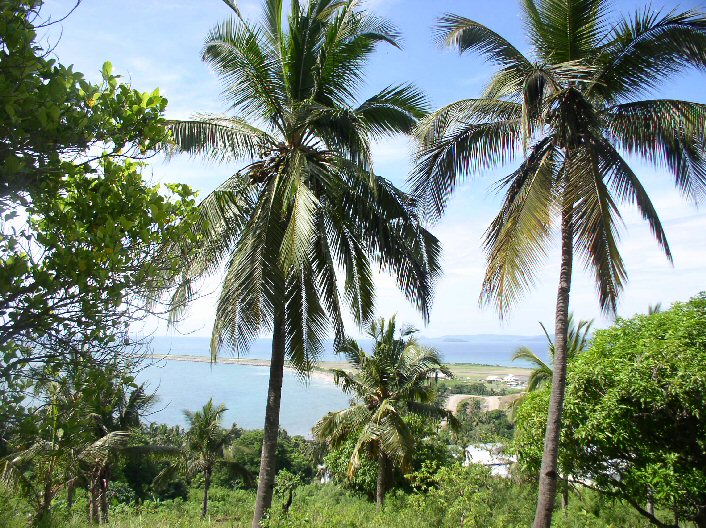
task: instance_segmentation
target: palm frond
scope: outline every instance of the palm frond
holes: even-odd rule
[[[428,110],[428,103],[426,97],[419,89],[412,85],[400,85],[388,87],[368,99],[356,108],[355,113],[367,131],[377,137],[401,133],[410,133],[417,124],[417,120],[424,116]]]
[[[562,0],[523,0],[524,14],[529,36],[541,61],[554,64],[592,58],[601,44],[607,27],[607,16],[611,5],[605,0],[577,0],[570,2]]]
[[[653,90],[667,79],[689,67],[706,68],[706,18],[702,13],[694,11],[678,12],[674,10],[664,14],[649,6],[630,17],[622,20],[616,25],[607,41],[603,46],[598,61],[600,69],[595,76],[589,92],[610,103],[629,100]]]
[[[209,114],[199,114],[190,120],[174,121],[167,121],[167,128],[171,134],[172,145],[167,145],[167,153],[172,156],[178,152],[201,157],[221,163],[252,159],[256,159],[262,151],[275,145],[275,141],[265,132],[239,118]]]
[[[245,115],[259,118],[281,130],[282,124],[277,117],[282,115],[284,86],[281,71],[277,69],[278,53],[270,47],[260,31],[236,19],[229,19],[215,26],[207,36],[202,55],[203,60],[212,67],[223,83],[224,93],[235,108],[239,109]]]
[[[460,53],[471,51],[475,51],[485,56],[488,60],[505,68],[511,67],[519,70],[531,67],[530,61],[514,46],[498,34],[481,24],[461,16],[447,13],[438,20],[435,29],[439,40],[446,46],[458,49]]]
[[[581,149],[572,159],[566,191],[568,203],[573,203],[571,221],[575,239],[575,248],[587,267],[593,270],[601,308],[607,313],[614,313],[617,309],[617,300],[627,277],[623,261],[617,246],[619,238],[618,223],[621,219],[620,213],[604,181],[605,167],[601,167],[603,159],[601,150]]]
[[[452,128],[448,128],[445,134],[436,141],[420,148],[413,173],[410,178],[412,186],[412,194],[419,199],[421,205],[436,219],[444,212],[449,196],[468,174],[511,161],[519,150],[522,143],[522,133],[520,115],[516,118],[504,119],[494,119],[486,121],[462,121]],[[479,112],[475,108],[472,116]]]
[[[510,308],[534,282],[535,273],[545,253],[550,233],[556,191],[558,156],[549,137],[534,146],[530,155],[515,172],[504,179],[501,183],[508,186],[504,203],[500,212],[486,232],[484,244],[487,255],[487,267],[480,298],[481,303],[494,303],[500,315],[504,316]]]
[[[618,146],[629,153],[638,155],[657,166],[665,166],[674,176],[676,186],[687,196],[696,201],[706,197],[706,139],[704,135],[706,128],[706,105],[678,100],[646,100],[616,105],[608,110],[608,122],[609,130]],[[620,166],[628,166],[624,162]]]

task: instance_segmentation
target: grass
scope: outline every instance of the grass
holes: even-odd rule
[[[531,524],[536,498],[536,486],[490,476],[486,469],[476,467],[451,469],[440,483],[440,488],[425,494],[394,491],[388,494],[383,512],[378,512],[373,502],[337,484],[324,485],[310,484],[297,488],[290,511],[282,513],[282,497],[276,497],[270,518],[265,525],[269,528],[426,528],[430,527],[499,528],[523,528]],[[251,524],[255,492],[214,487],[211,492],[210,511],[208,518],[200,519],[201,489],[191,489],[189,499],[158,502],[147,501],[140,505],[113,504],[106,528],[248,528]],[[557,512],[553,526],[560,528],[644,528],[650,525],[626,505],[603,499],[589,489],[571,495],[570,505],[566,515]],[[67,512],[65,502],[57,500],[52,528],[90,528],[86,518],[86,500],[80,496],[72,512]],[[19,506],[19,499],[0,496],[0,525],[4,528],[20,528],[28,525],[28,509]]]

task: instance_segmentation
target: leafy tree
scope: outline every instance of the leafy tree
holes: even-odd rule
[[[78,396],[80,408],[88,416],[92,426],[88,428],[96,442],[115,436],[125,441],[134,429],[139,428],[142,417],[151,410],[156,401],[156,395],[148,393],[144,384],[138,385],[131,374],[118,368],[102,368],[91,365],[87,368],[79,368],[78,371],[59,381],[65,389],[73,390]],[[83,472],[83,478],[87,483],[89,499],[89,512],[88,517],[90,522],[107,523],[109,510],[109,487],[112,480],[116,454],[128,451],[143,455],[157,448],[153,445],[140,444],[124,445],[109,441],[110,450],[108,456],[85,460]],[[78,476],[67,483],[70,503]]]
[[[4,480],[19,486],[35,508],[34,523],[42,522],[50,516],[52,502],[59,492],[66,490],[70,507],[73,500],[73,490],[80,485],[86,486],[88,494],[88,517],[90,522],[108,522],[108,491],[115,454],[128,448],[130,428],[138,425],[141,414],[152,405],[153,398],[145,393],[144,387],[136,385],[132,377],[117,369],[104,370],[100,365],[72,365],[56,375],[53,381],[35,384],[32,412],[19,426],[11,443],[14,451],[4,459]]]
[[[452,377],[451,371],[442,364],[437,351],[419,346],[413,338],[414,329],[405,326],[396,336],[396,324],[394,315],[387,323],[382,317],[369,325],[368,333],[374,340],[373,354],[367,354],[353,339],[349,339],[337,350],[345,355],[353,368],[353,373],[343,370],[334,370],[335,383],[355,398],[352,406],[344,410],[327,414],[314,428],[315,435],[335,448],[352,436],[357,439],[348,466],[348,475],[353,476],[358,469],[363,452],[378,463],[377,489],[376,493],[378,508],[382,507],[389,484],[391,465],[406,471],[411,469],[411,462],[417,442],[403,416],[408,412],[419,414],[431,418],[444,418],[455,423],[454,415],[436,404],[436,392],[430,378],[439,372]]]
[[[0,141],[0,412],[3,424],[13,424],[22,419],[23,392],[29,389],[26,373],[41,374],[32,366],[50,361],[65,362],[80,357],[109,362],[123,347],[127,322],[143,316],[151,301],[181,268],[180,256],[159,251],[164,241],[195,240],[189,220],[195,220],[194,197],[186,185],[167,185],[167,193],[145,183],[140,172],[146,159],[167,136],[163,114],[167,101],[156,91],[142,93],[119,81],[108,62],[103,66],[101,83],[92,85],[70,67],[63,66],[38,44],[37,30],[41,25],[41,0],[11,0],[0,5]],[[6,426],[1,443],[6,441],[8,431]]]
[[[167,500],[177,498],[188,499],[188,485],[181,475],[175,475],[172,479],[160,479],[158,487],[153,485],[157,476],[174,462],[174,454],[181,453],[185,440],[186,431],[179,426],[172,426],[150,423],[132,431],[131,438],[131,445],[146,446],[162,446],[165,456],[145,456],[140,451],[128,450],[123,453],[122,462],[116,469],[116,478],[123,480],[131,489],[139,502],[148,499]]]
[[[283,513],[288,513],[292,503],[295,489],[302,485],[302,481],[297,475],[293,474],[285,469],[278,471],[276,480],[275,491],[279,495],[287,497],[282,506]]]
[[[457,465],[441,469],[433,478],[433,485],[429,487],[426,494],[415,496],[419,515],[424,515],[425,522],[430,526],[526,526],[529,520],[526,509],[516,506],[525,501],[525,493],[517,486],[513,486],[509,479],[493,477],[489,468],[481,465],[472,464],[468,466]],[[512,508],[506,509],[499,506],[504,503],[513,504]]]
[[[509,420],[507,412],[502,410],[484,411],[481,407],[481,401],[477,399],[469,399],[460,404],[456,416],[458,423],[457,431],[453,435],[457,442],[464,448],[471,444],[505,441],[512,439],[514,429],[512,424]]]
[[[427,107],[423,95],[411,85],[390,86],[358,105],[354,97],[363,80],[365,63],[379,42],[398,46],[398,34],[389,22],[358,9],[358,1],[311,0],[305,3],[294,2],[285,21],[282,0],[264,0],[262,22],[253,25],[244,20],[233,2],[228,1],[236,16],[216,26],[207,37],[202,56],[224,83],[224,94],[236,116],[202,116],[170,125],[178,151],[222,162],[245,161],[250,163],[218,188],[201,203],[203,243],[189,250],[184,284],[172,301],[177,315],[194,291],[192,280],[226,267],[211,340],[213,358],[223,345],[243,353],[263,330],[273,332],[272,353],[258,491],[253,526],[257,526],[272,500],[284,361],[286,357],[305,377],[319,354],[330,326],[338,343],[344,339],[342,304],[348,304],[358,325],[372,318],[374,301],[373,265],[395,274],[401,290],[427,319],[434,279],[438,272],[439,242],[420,225],[413,200],[374,172],[370,149],[371,141],[392,134],[409,132]]]
[[[702,294],[685,303],[676,303],[669,310],[619,321],[611,328],[596,332],[591,349],[578,356],[570,366],[567,382],[564,429],[562,434],[561,459],[576,479],[609,495],[626,501],[657,526],[673,526],[643,506],[650,495],[656,506],[676,511],[678,518],[692,521],[699,527],[706,526],[706,446],[706,423],[703,416],[703,395],[706,389],[703,373],[706,368],[706,295]],[[520,462],[536,467],[541,461],[541,431],[549,401],[547,391],[541,391],[519,409],[517,424],[517,448]]]
[[[311,446],[311,442],[300,436],[290,436],[283,428],[279,433],[276,457],[276,465],[281,470],[286,470],[304,481],[308,481],[313,478],[316,472],[316,468]],[[253,475],[258,473],[264,435],[264,430],[248,430],[241,433],[230,443],[228,452],[233,461],[239,464]],[[245,481],[243,485],[248,486],[252,483]]]
[[[408,468],[403,472],[393,466],[388,475],[386,494],[394,488],[406,491],[419,490],[427,478],[431,478],[439,469],[453,464],[455,460],[450,449],[447,429],[440,430],[440,420],[429,420],[429,417],[406,413],[403,419],[415,441],[415,445]],[[356,448],[358,436],[354,434],[336,446],[329,449],[323,460],[325,470],[336,482],[365,495],[371,500],[376,500],[377,482],[379,464],[377,459],[364,451],[359,453],[359,464],[353,476],[349,473],[351,459]]]
[[[575,252],[594,276],[601,307],[606,312],[614,312],[627,275],[618,247],[621,202],[636,206],[670,261],[672,256],[659,217],[639,178],[622,155],[633,155],[671,172],[677,188],[692,201],[702,199],[706,190],[704,139],[706,105],[670,99],[640,99],[689,66],[706,66],[706,16],[696,11],[660,13],[650,6],[625,19],[613,17],[610,1],[523,0],[521,5],[534,60],[528,58],[503,37],[473,20],[450,14],[441,17],[437,29],[442,42],[462,52],[479,52],[500,68],[479,98],[461,100],[436,111],[420,124],[417,133],[421,143],[417,166],[412,177],[413,192],[434,216],[440,216],[457,183],[469,173],[505,164],[524,154],[518,168],[498,182],[507,191],[501,210],[484,235],[488,266],[481,292],[481,302],[495,304],[502,317],[532,284],[548,247],[555,224],[561,231],[561,261],[556,310],[553,387],[535,527],[550,527],[557,484],[556,467],[565,381],[570,285]]]

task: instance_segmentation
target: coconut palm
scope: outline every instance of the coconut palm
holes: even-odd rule
[[[358,468],[362,454],[378,461],[377,498],[378,508],[382,508],[392,466],[407,471],[415,448],[415,440],[404,419],[405,413],[412,412],[431,417],[456,421],[452,413],[436,405],[436,391],[431,379],[439,372],[451,377],[449,369],[442,364],[438,352],[421,346],[413,339],[414,329],[405,326],[397,336],[394,315],[387,323],[381,318],[371,323],[367,332],[374,340],[373,354],[368,354],[352,339],[346,340],[339,349],[347,358],[353,368],[353,373],[343,370],[334,370],[335,382],[345,392],[355,397],[352,406],[344,410],[327,414],[314,428],[314,435],[335,448],[352,436],[357,438],[348,469],[348,474],[351,478]]]
[[[285,23],[282,0],[263,1],[264,19],[258,24],[249,24],[230,1],[235,17],[216,26],[207,37],[202,56],[224,83],[224,95],[234,115],[200,117],[170,124],[176,150],[222,162],[247,162],[245,167],[221,185],[202,202],[201,244],[184,250],[185,280],[172,299],[175,315],[196,292],[192,282],[206,274],[225,270],[212,336],[212,358],[224,347],[236,353],[244,352],[262,331],[273,331],[272,350],[260,473],[253,527],[257,525],[272,501],[284,358],[306,377],[331,330],[338,343],[344,338],[342,306],[347,304],[359,326],[371,319],[374,303],[373,266],[393,273],[401,290],[427,320],[434,279],[438,272],[439,242],[420,226],[414,201],[374,172],[370,151],[372,139],[411,130],[427,105],[422,94],[411,85],[390,86],[358,105],[354,98],[362,82],[365,63],[378,43],[398,45],[398,34],[387,21],[357,9],[358,1],[327,0],[293,1]]]
[[[45,522],[51,513],[52,502],[59,492],[65,489],[71,504],[74,488],[79,484],[87,485],[89,522],[107,522],[108,514],[107,492],[110,478],[110,467],[116,455],[127,448],[131,432],[124,430],[108,430],[101,418],[110,419],[116,411],[115,393],[124,395],[122,402],[140,400],[129,396],[140,390],[130,391],[123,386],[121,378],[116,380],[110,377],[115,371],[106,372],[89,368],[70,373],[57,381],[44,381],[35,386],[37,402],[41,403],[33,413],[33,428],[19,435],[16,451],[3,459],[2,480],[22,489],[35,509],[34,524]]]
[[[230,429],[225,429],[221,426],[223,414],[228,410],[223,404],[215,405],[211,399],[199,410],[193,412],[185,410],[184,415],[189,426],[185,436],[185,443],[181,449],[175,450],[176,458],[173,462],[165,467],[153,480],[153,485],[159,487],[170,478],[179,472],[189,478],[202,474],[204,481],[204,491],[201,514],[202,518],[207,517],[208,511],[209,493],[214,469],[220,465],[227,465],[242,477],[247,484],[252,483],[252,476],[248,470],[233,460],[233,447],[228,444],[235,438],[237,431],[234,426]]]
[[[198,411],[183,411],[189,427],[186,437],[186,452],[185,467],[187,475],[192,475],[202,472],[204,480],[204,494],[202,504],[202,518],[208,514],[208,500],[213,470],[218,462],[224,460],[224,452],[228,443],[233,437],[232,432],[221,428],[222,415],[228,410],[223,404],[216,406],[211,399]]]
[[[534,366],[528,380],[526,392],[512,402],[510,409],[510,415],[513,420],[518,409],[525,399],[528,393],[535,391],[552,382],[552,367],[548,365],[531,350],[527,347],[519,347],[512,356],[512,361],[519,360],[526,361]],[[568,363],[587,348],[591,328],[594,320],[587,321],[581,319],[576,325],[572,313],[569,313],[568,322],[566,359]],[[565,469],[563,477],[562,496],[562,506],[565,511],[568,506],[568,493],[569,489],[568,478],[568,473]],[[553,360],[555,352],[554,342],[543,323],[539,322],[547,340],[550,358]]]
[[[552,368],[534,353],[530,348],[524,346],[518,348],[512,356],[513,361],[519,360],[527,362],[534,366],[528,380],[527,387],[527,392],[532,392],[552,381]],[[570,313],[568,318],[567,345],[567,352],[566,350],[567,361],[570,361],[580,353],[586,349],[593,320],[587,321],[581,320],[576,324],[572,314]],[[553,340],[549,334],[544,324],[539,322],[546,337],[548,344],[550,358],[553,358],[555,349]]]
[[[498,182],[505,191],[503,207],[486,232],[487,269],[481,293],[481,302],[494,304],[502,315],[531,287],[548,248],[553,226],[560,226],[561,260],[556,310],[554,372],[535,527],[549,527],[557,484],[556,466],[565,380],[570,285],[575,253],[594,276],[602,310],[613,313],[628,275],[618,248],[621,202],[634,205],[649,225],[660,247],[672,261],[666,235],[653,205],[642,184],[623,154],[633,155],[670,172],[678,189],[691,200],[701,199],[706,191],[706,170],[704,146],[705,105],[680,100],[642,99],[665,81],[691,65],[706,66],[706,17],[698,11],[660,13],[648,6],[627,19],[613,18],[609,0],[523,0],[521,5],[532,50],[532,60],[498,34],[473,20],[450,14],[439,19],[438,30],[443,43],[462,52],[479,52],[499,67],[480,98],[457,101],[433,113],[417,128],[421,145],[416,169],[411,178],[414,192],[433,217],[441,215],[458,182],[470,173],[522,158],[518,168]]]

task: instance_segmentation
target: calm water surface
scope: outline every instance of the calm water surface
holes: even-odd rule
[[[160,401],[155,411],[147,420],[174,425],[185,425],[183,410],[196,410],[213,397],[215,403],[224,403],[228,409],[224,420],[226,424],[236,423],[246,429],[263,428],[269,367],[175,361],[156,361],[141,372],[138,378],[147,382],[152,390],[157,392]],[[347,407],[349,398],[327,380],[315,377],[304,383],[292,371],[285,371],[280,425],[291,434],[310,436],[311,427],[328,412]],[[518,346],[528,346],[543,358],[547,358],[546,342],[543,337],[514,338],[501,338],[491,336],[487,338],[475,337],[469,341],[451,341],[439,339],[422,339],[424,345],[437,347],[446,363],[474,363],[507,366],[526,366],[511,361],[511,356]],[[154,337],[151,346],[153,354],[209,356],[209,341],[207,337]],[[260,339],[255,342],[247,358],[270,359],[270,340]],[[321,359],[325,361],[342,360],[333,351],[332,343],[329,343]],[[370,342],[361,341],[362,346],[370,348]],[[221,357],[233,357],[225,352]]]

